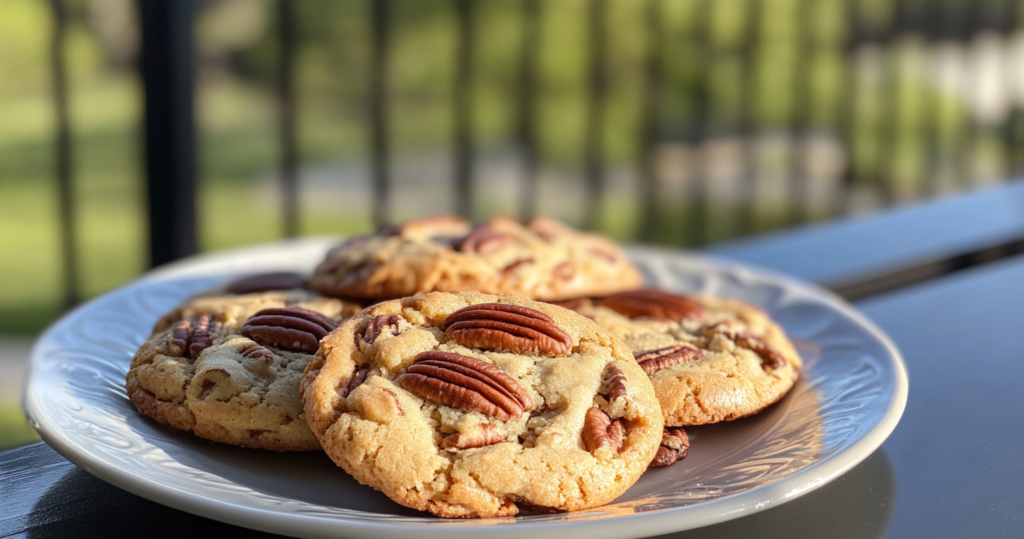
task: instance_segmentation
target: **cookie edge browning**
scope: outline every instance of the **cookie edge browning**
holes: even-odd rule
[[[431,302],[432,298],[442,295],[455,295],[462,299],[462,307],[483,303],[502,302],[534,308],[552,317],[565,330],[567,320],[576,320],[571,332],[575,348],[582,338],[611,349],[612,362],[625,370],[626,376],[636,380],[650,380],[635,362],[631,353],[624,343],[590,320],[560,307],[515,296],[496,296],[475,292],[433,292],[402,299],[384,302],[368,308],[348,320],[321,342],[321,348],[306,368],[300,387],[303,405],[310,427],[331,459],[359,482],[381,491],[397,503],[443,517],[480,517],[511,516],[519,513],[519,507],[529,507],[529,502],[507,499],[494,514],[468,514],[463,506],[416,496],[414,492],[385,492],[380,482],[371,474],[363,471],[363,467],[350,462],[323,437],[340,416],[338,384],[347,381],[360,366],[361,358],[355,345],[357,329],[378,314],[400,314],[403,308]],[[663,421],[653,389],[648,396],[634,395],[636,404],[647,411],[648,424],[631,423],[622,451],[615,460],[614,475],[608,479],[586,475],[577,478],[584,496],[551,509],[558,511],[571,511],[595,507],[611,502],[634,484],[644,472],[660,446]],[[640,443],[646,436],[654,441],[647,447]],[[441,320],[433,321],[441,326]]]
[[[579,230],[563,225],[568,230],[582,237],[592,237],[594,241],[614,251],[621,268],[613,278],[608,277],[590,281],[583,287],[577,285],[560,293],[540,293],[535,286],[526,288],[508,283],[497,277],[490,279],[493,269],[477,259],[476,255],[438,244],[423,244],[424,251],[389,260],[376,262],[371,260],[347,273],[359,272],[363,274],[350,283],[344,284],[346,274],[339,274],[332,261],[333,254],[351,247],[347,242],[330,249],[308,280],[308,288],[330,296],[356,298],[370,300],[387,300],[434,292],[474,291],[495,295],[517,295],[537,301],[558,301],[582,295],[603,296],[636,288],[642,284],[643,278],[639,269],[612,240],[596,233]],[[373,239],[409,241],[399,235],[378,236]],[[474,274],[486,275],[485,279],[474,278]]]
[[[125,387],[127,395],[138,412],[166,427],[192,434],[205,440],[251,449],[263,449],[280,452],[295,452],[312,451],[321,449],[318,439],[307,444],[289,443],[268,437],[263,434],[255,437],[238,435],[216,424],[201,424],[187,404],[186,393],[180,403],[158,399],[155,394],[144,388],[138,377],[138,370],[144,355],[169,355],[163,339],[154,344],[152,336],[134,355],[125,379]],[[303,421],[301,416],[297,421]]]
[[[690,413],[685,405],[690,399],[668,399],[651,376],[660,403],[662,407],[666,426],[675,427],[695,426],[736,420],[757,414],[780,401],[791,391],[799,379],[803,367],[803,363],[792,342],[779,324],[761,309],[740,300],[718,298],[705,295],[696,295],[692,298],[703,304],[705,308],[730,311],[739,319],[750,326],[754,323],[764,325],[765,332],[761,337],[771,346],[780,352],[786,358],[786,365],[772,371],[775,376],[784,376],[786,381],[777,385],[773,393],[751,405],[743,407],[736,407],[731,413],[710,414],[705,411],[705,406],[694,403],[699,414]],[[735,396],[717,387],[710,391],[720,392],[723,400],[735,401]],[[754,352],[737,346],[734,354],[757,356]],[[678,386],[684,383],[677,378],[675,382],[663,382]],[[701,392],[709,392],[708,387]]]

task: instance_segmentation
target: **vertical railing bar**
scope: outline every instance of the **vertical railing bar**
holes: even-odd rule
[[[711,81],[711,56],[713,52],[710,41],[710,24],[715,3],[708,3],[699,8],[694,22],[693,43],[696,52],[695,59],[697,76],[693,86],[693,117],[687,137],[694,163],[687,193],[689,201],[687,212],[689,218],[687,227],[690,231],[689,244],[695,246],[705,243],[709,236],[709,193],[706,148],[705,148],[712,94]]]
[[[644,69],[644,78],[642,94],[640,140],[638,152],[640,183],[640,239],[650,242],[654,239],[658,227],[659,215],[659,187],[656,150],[660,135],[659,113],[661,108],[661,96],[663,89],[664,40],[662,0],[647,0],[645,7],[645,23],[647,36],[647,48]]]
[[[1009,110],[1002,129],[1002,140],[1004,147],[1004,156],[1006,164],[1004,182],[1020,173],[1020,153],[1018,147],[1020,143],[1019,130],[1020,108],[1017,102],[1016,83],[1010,78],[1018,75],[1012,71],[1004,74],[1004,89],[1009,96]],[[1001,0],[1000,29],[1005,48],[1009,48],[1017,22],[1019,11],[1018,0]]]
[[[472,134],[472,51],[474,47],[473,16],[473,0],[455,0],[455,7],[458,30],[458,37],[456,45],[456,69],[453,90],[453,109],[454,113],[453,146],[456,212],[469,220],[473,214],[473,164],[474,160]]]
[[[519,216],[525,222],[535,216],[538,196],[538,167],[539,163],[537,146],[536,119],[538,68],[540,45],[540,11],[541,7],[540,0],[522,0],[522,40],[520,53],[519,94],[519,104],[517,134],[522,166],[522,183],[520,193]]]
[[[859,0],[844,0],[845,9],[849,23],[846,39],[847,70],[848,78],[840,87],[840,95],[837,101],[838,106],[837,123],[838,131],[845,140],[847,161],[834,202],[833,215],[845,215],[851,212],[855,185],[860,179],[860,171],[857,165],[857,130],[858,126],[857,115],[861,99],[860,93],[861,83],[857,56],[859,47],[864,38],[864,32],[862,16]]]
[[[141,22],[141,64],[144,90],[145,114],[145,148],[150,235],[150,261],[153,267],[192,254],[196,251],[196,164],[195,155],[193,30],[194,1],[190,0],[139,0],[137,4]]]
[[[925,153],[926,157],[925,178],[921,186],[920,196],[931,197],[937,195],[944,162],[942,147],[942,130],[946,108],[943,103],[943,94],[938,90],[945,90],[940,85],[936,85],[927,104],[930,113],[926,113],[926,130]],[[949,38],[951,15],[948,8],[950,0],[940,0],[927,10],[926,23],[928,27],[929,43],[928,52],[933,55],[937,52],[935,48]]]
[[[298,175],[298,158],[296,116],[296,101],[294,93],[294,60],[296,48],[296,19],[294,11],[294,0],[277,0],[277,26],[280,56],[278,60],[277,86],[278,108],[278,140],[280,156],[280,175],[282,198],[283,232],[285,238],[298,236],[299,226]]]
[[[370,143],[373,202],[373,219],[375,226],[380,227],[390,224],[389,206],[390,200],[390,183],[388,133],[388,92],[389,12],[390,0],[369,0],[371,21],[371,44],[369,93]]]
[[[759,174],[756,166],[758,145],[754,123],[754,118],[758,93],[755,88],[757,81],[758,48],[762,21],[762,0],[748,0],[749,7],[746,11],[746,25],[741,52],[742,58],[742,79],[737,124],[737,130],[741,146],[741,167],[740,190],[736,216],[737,228],[740,235],[748,235],[753,231],[755,223],[756,195]]]
[[[806,168],[807,138],[810,120],[811,101],[811,79],[808,68],[808,57],[815,43],[810,34],[813,21],[812,13],[817,3],[811,0],[798,0],[796,9],[798,18],[795,54],[793,61],[791,111],[792,120],[789,143],[788,168],[790,177],[788,182],[789,192],[786,204],[786,224],[792,225],[808,221],[810,217],[810,181]]]
[[[962,188],[971,186],[974,182],[974,168],[975,146],[977,141],[976,124],[970,109],[954,146],[958,149],[957,160],[957,171],[958,187]],[[973,39],[977,29],[976,26],[980,19],[977,10],[977,3],[969,0],[961,3],[962,7],[965,11],[957,17],[959,29],[958,36],[965,50],[970,54]],[[968,97],[969,101],[974,99],[973,88],[968,89]],[[968,74],[968,82],[971,82],[972,76]]]
[[[877,162],[875,184],[879,190],[883,206],[891,206],[896,200],[897,163],[899,158],[899,125],[904,77],[900,70],[900,31],[904,28],[907,0],[894,0],[895,16],[886,24],[881,38],[883,65],[883,80],[881,85],[882,105],[882,113],[879,120],[878,137],[880,144],[880,154]]]
[[[73,307],[80,299],[78,287],[78,259],[75,233],[76,211],[74,199],[69,113],[66,64],[64,47],[67,29],[67,11],[63,0],[49,0],[53,22],[50,45],[50,66],[52,81],[52,95],[55,111],[55,157],[61,251],[62,261],[63,301],[65,309]]]
[[[606,0],[590,0],[588,14],[588,50],[589,54],[588,79],[584,141],[584,172],[586,183],[586,204],[584,222],[588,229],[597,229],[600,225],[605,188],[605,176],[603,151],[604,131],[604,105],[607,88],[606,73],[606,34],[607,30],[606,17],[607,5]]]

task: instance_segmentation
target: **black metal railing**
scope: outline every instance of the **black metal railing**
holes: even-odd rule
[[[1019,29],[1019,0],[894,0],[871,2],[842,0],[846,14],[842,88],[828,108],[814,101],[810,66],[820,60],[814,14],[819,2],[795,0],[795,44],[789,68],[789,107],[787,120],[767,126],[758,120],[764,11],[775,7],[765,0],[746,0],[740,42],[724,47],[712,38],[712,2],[697,3],[684,44],[671,38],[663,16],[668,0],[644,0],[643,9],[644,54],[640,85],[642,96],[636,140],[637,239],[700,245],[724,235],[711,233],[714,205],[710,144],[723,136],[738,141],[738,181],[725,236],[739,236],[770,228],[844,215],[854,210],[854,193],[867,192],[877,197],[879,207],[938,194],[940,177],[947,176],[961,189],[973,185],[971,167],[982,135],[995,142],[1004,158],[1003,176],[1010,177],[1024,170],[1021,109],[1015,102],[996,127],[972,121],[949,134],[942,129],[948,109],[937,91],[925,102],[912,105],[926,109],[919,126],[923,142],[909,152],[924,163],[911,178],[896,179],[906,152],[901,137],[907,75],[899,60],[900,48],[911,42],[929,51],[947,42],[971,43],[986,31],[1008,40]],[[193,101],[195,73],[192,26],[196,10],[193,0],[146,0],[137,2],[142,36],[140,62],[145,98],[145,157],[148,194],[150,262],[156,265],[196,252],[196,138]],[[600,228],[608,192],[608,161],[603,143],[608,124],[610,21],[608,0],[588,0],[585,102],[586,122],[581,151],[585,227]],[[395,0],[368,0],[369,71],[353,75],[368,80],[365,102],[373,220],[378,225],[388,224],[392,182],[390,77]],[[300,233],[300,142],[298,138],[297,54],[304,36],[293,0],[278,0],[273,4],[278,52],[274,91],[278,112],[277,141],[284,237]],[[542,163],[538,126],[541,74],[542,24],[548,4],[539,0],[521,0],[522,41],[518,53],[514,132],[509,136],[522,164],[518,214],[525,219],[537,213]],[[457,45],[452,93],[453,205],[460,214],[477,217],[477,141],[473,126],[474,50],[485,37],[478,32],[476,0],[451,0]],[[54,20],[50,59],[54,90],[56,169],[60,197],[65,293],[69,305],[77,300],[74,189],[65,59],[65,0],[50,0]],[[783,215],[766,225],[757,220],[758,195],[764,188],[758,157],[759,137],[767,133],[786,134]],[[814,175],[808,167],[809,147],[820,132],[840,142],[847,163],[824,208],[810,200]],[[685,146],[689,153],[685,194],[668,209],[658,152],[667,145]],[[713,71],[721,62],[735,62],[740,70],[730,104],[714,90]],[[666,67],[678,57],[681,46],[686,48],[688,83],[669,85]],[[869,90],[861,63],[870,60],[883,63],[882,81]],[[671,100],[686,100],[688,112],[678,121],[664,113]],[[874,158],[862,160],[863,144],[873,144]],[[863,114],[871,101],[877,110],[871,122]],[[685,234],[663,235],[665,227],[685,229]],[[892,12],[880,17],[879,6]]]

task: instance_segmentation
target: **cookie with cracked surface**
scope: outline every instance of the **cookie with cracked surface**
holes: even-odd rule
[[[782,329],[761,310],[740,301],[701,296],[689,297],[658,290],[647,289],[621,293],[601,299],[577,299],[562,304],[590,318],[622,340],[630,347],[637,361],[650,377],[662,409],[666,426],[690,426],[727,421],[754,414],[781,399],[792,387],[798,378],[802,367],[801,359]]]
[[[555,300],[584,295],[602,295],[637,287],[642,282],[640,273],[615,244],[606,237],[576,230],[549,218],[536,218],[525,226],[507,217],[494,218],[476,227],[457,217],[432,217],[408,222],[400,226],[384,228],[372,235],[353,238],[330,251],[310,279],[310,287],[331,296],[386,299],[405,297],[425,292],[470,290],[493,294],[513,294],[540,300]]]
[[[662,443],[663,422],[650,382],[621,341],[586,318],[562,308],[514,296],[494,296],[473,292],[433,293],[376,304],[353,317],[322,341],[320,350],[308,367],[302,381],[303,404],[311,427],[331,459],[360,482],[376,488],[400,504],[446,517],[512,516],[521,511],[571,511],[607,504],[631,486],[642,474]]]
[[[318,341],[339,323],[351,305],[336,299],[323,297],[310,291],[270,291],[227,296],[220,290],[213,294],[193,297],[158,323],[153,334],[135,354],[126,378],[127,394],[140,412],[164,425],[212,440],[239,446],[284,451],[319,450],[319,444],[307,426],[299,395],[299,384],[303,371],[318,347]]]

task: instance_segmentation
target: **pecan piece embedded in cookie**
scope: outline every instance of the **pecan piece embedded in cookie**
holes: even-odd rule
[[[552,318],[537,310],[522,306],[498,303],[485,303],[463,308],[451,314],[445,321],[445,334],[447,338],[467,347],[484,349],[507,350],[516,353],[534,353],[553,356],[568,355],[572,348],[572,338],[556,324]]]
[[[339,393],[342,397],[346,397],[348,395],[363,383],[366,379],[370,370],[368,365],[362,365],[352,376],[344,387],[339,388]]]
[[[672,346],[644,352],[636,356],[636,361],[647,374],[650,375],[659,370],[682,363],[698,359],[703,356],[703,350],[687,344],[678,344]]]
[[[274,353],[260,344],[254,342],[250,345],[239,350],[242,357],[249,359],[262,359],[264,362],[269,363],[273,361],[274,357]]]
[[[400,225],[393,225],[381,227],[377,232],[378,235],[387,236],[400,236],[406,238],[423,239],[441,237],[459,237],[464,236],[470,231],[470,224],[462,218],[455,216],[432,216],[409,221]]]
[[[690,446],[688,437],[684,429],[680,427],[666,427],[664,431],[661,444],[655,457],[650,463],[649,468],[664,467],[670,466],[687,456]]]
[[[617,452],[621,443],[624,431],[622,419],[611,420],[607,413],[597,408],[591,408],[586,412],[582,436],[586,449],[593,453],[603,446],[608,446]]]
[[[373,344],[382,333],[386,331],[393,335],[397,335],[399,323],[404,320],[402,316],[397,314],[387,315],[382,314],[376,316],[371,320],[362,336],[362,340],[368,344]]]
[[[509,432],[502,426],[490,423],[485,423],[479,426],[479,430],[471,434],[460,432],[454,433],[444,438],[442,445],[447,451],[452,451],[477,448],[495,444],[503,441],[509,436]]]
[[[741,347],[753,351],[762,359],[762,366],[765,370],[781,368],[786,365],[786,358],[777,350],[760,337],[747,332],[738,332],[733,330],[728,323],[722,322],[701,328],[703,335],[709,339],[717,335],[721,335],[731,340]]]
[[[606,370],[606,374],[608,378],[608,390],[606,395],[608,402],[613,402],[618,399],[627,397],[627,391],[625,383],[626,378],[621,369],[615,366],[609,366]]]
[[[396,379],[404,389],[421,397],[430,399],[452,407],[474,410],[503,421],[520,417],[524,411],[532,408],[532,401],[529,395],[516,380],[496,367],[484,361],[452,352],[426,351],[417,355],[415,362],[406,372]]]
[[[265,309],[258,312],[246,322],[242,329],[243,335],[263,345],[294,352],[315,353],[319,346],[319,341],[337,326],[334,321],[319,313],[296,307]]]
[[[618,293],[607,297],[600,301],[600,305],[611,309],[631,318],[644,316],[657,319],[677,321],[685,319],[696,319],[703,315],[704,309],[700,303],[692,298],[652,289],[644,289]]]
[[[179,321],[173,328],[168,349],[169,355],[176,357],[187,357],[194,360],[200,356],[201,352],[212,345],[211,335],[214,323],[210,315],[203,315],[196,318],[186,318]]]
[[[458,246],[458,250],[465,253],[488,254],[499,250],[508,245],[515,243],[516,238],[513,234],[493,230],[486,226],[481,226],[472,231]]]

